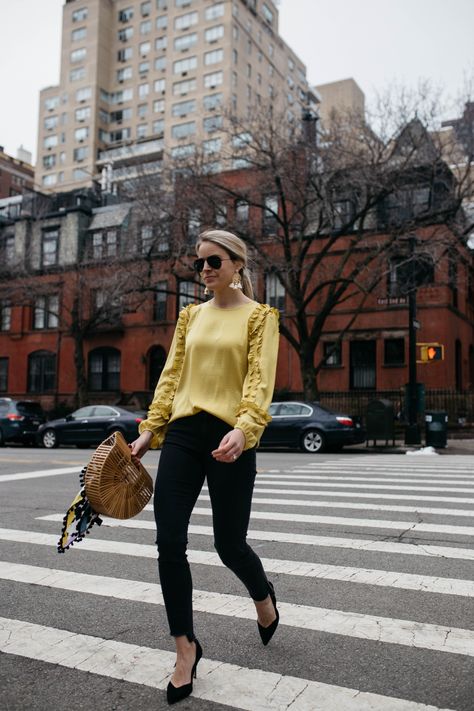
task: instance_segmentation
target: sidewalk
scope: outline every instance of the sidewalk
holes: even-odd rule
[[[368,447],[365,444],[350,448],[354,451],[368,454],[373,453],[382,454],[380,453],[391,454],[404,454],[408,451],[414,451],[422,448],[425,444],[419,445],[405,445],[404,440],[395,440],[395,448],[390,441],[388,446],[384,446],[382,442],[378,441],[375,447],[370,443]],[[438,455],[474,455],[474,439],[462,439],[454,438],[448,440],[446,448],[440,448],[435,450]]]

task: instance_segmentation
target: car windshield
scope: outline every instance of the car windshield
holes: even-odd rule
[[[25,415],[35,415],[42,416],[43,413],[40,404],[35,402],[29,402],[26,401],[22,402],[17,402],[17,409],[18,413]]]

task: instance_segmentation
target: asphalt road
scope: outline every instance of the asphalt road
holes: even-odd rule
[[[195,626],[204,651],[192,697],[179,705],[180,709],[204,710],[383,711],[474,710],[474,456],[414,456],[367,453],[364,448],[352,453],[313,456],[289,452],[261,452],[248,542],[259,554],[276,589],[282,624],[267,649],[260,644],[252,607],[240,582],[214,558],[207,491],[203,491],[190,525],[189,552],[195,591]],[[123,525],[95,527],[88,538],[61,556],[55,550],[63,514],[78,489],[78,472],[93,450],[6,447],[0,450],[0,704],[5,711],[89,709],[96,705],[104,711],[148,711],[168,708],[164,691],[173,664],[172,645],[158,586],[152,512],[148,509]],[[145,456],[144,463],[154,476],[159,453]]]

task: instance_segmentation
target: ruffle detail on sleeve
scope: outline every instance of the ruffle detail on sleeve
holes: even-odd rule
[[[261,381],[260,358],[263,344],[264,326],[266,318],[271,312],[279,323],[279,311],[276,309],[265,304],[259,304],[250,315],[248,325],[249,348],[248,355],[248,373],[247,377],[246,388],[243,394],[243,401],[254,402],[257,390]]]
[[[181,309],[176,326],[175,335],[176,342],[173,362],[166,375],[158,384],[155,394],[155,398],[150,407],[147,420],[142,421],[139,426],[139,432],[150,431],[154,434],[150,444],[153,449],[159,448],[163,443],[165,432],[165,428],[170,418],[173,401],[182,371],[186,346],[186,335],[193,303]]]
[[[243,400],[241,403],[237,416],[239,419],[243,414],[249,413],[256,424],[265,427],[272,419],[267,412],[259,407],[254,403],[249,401]]]

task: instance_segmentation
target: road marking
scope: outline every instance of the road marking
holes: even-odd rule
[[[258,496],[254,496],[252,500],[253,504],[260,504],[276,506],[295,506],[315,508],[353,509],[358,510],[390,511],[436,515],[448,515],[462,517],[474,517],[474,509],[427,508],[416,506],[406,506],[375,504],[369,503],[340,502],[313,500],[265,498]],[[200,494],[199,500],[204,501],[210,501],[210,496]]]
[[[467,656],[474,656],[474,631],[421,622],[370,615],[289,603],[279,601],[280,625],[351,637]],[[156,583],[94,575],[14,563],[0,562],[0,578],[16,582],[151,604],[163,605],[161,586]],[[255,620],[255,609],[253,601],[246,597],[199,590],[193,590],[193,607],[195,611],[245,619]]]
[[[366,552],[380,552],[387,554],[413,555],[474,561],[474,549],[470,548],[462,548],[416,543],[403,543],[387,541],[374,541],[366,539],[358,539],[333,536],[320,536],[309,534],[300,534],[289,532],[249,530],[247,536],[250,540],[264,541],[324,547],[348,549]],[[137,518],[121,521],[104,517],[103,525],[109,527],[120,527],[154,531],[156,526],[154,521]],[[213,529],[209,526],[190,524],[188,532],[196,535],[213,536]],[[63,514],[50,514],[38,517],[37,520],[52,522],[62,522]]]
[[[474,504],[474,498],[438,496],[427,496],[392,494],[387,494],[364,492],[346,492],[326,490],[313,490],[266,488],[261,487],[257,484],[255,488],[255,493],[267,493],[287,495],[316,496],[323,496],[354,498],[393,500],[401,500],[452,503]],[[208,488],[203,486],[203,490]]]
[[[474,494],[474,483],[471,488],[451,487],[420,486],[398,485],[370,484],[339,483],[331,480],[323,482],[315,481],[296,481],[292,479],[277,479],[270,477],[259,476],[258,480],[268,484],[277,485],[297,485],[301,487],[319,487],[330,486],[336,488],[343,488],[393,490],[428,492],[432,491],[437,492],[467,493]]]
[[[294,478],[298,480],[325,481],[345,481],[354,482],[358,481],[365,482],[372,482],[403,483],[406,478],[401,476],[367,477],[356,476],[316,475],[307,475],[303,476],[299,475]],[[430,483],[454,485],[462,485],[474,487],[474,477],[462,479],[438,479],[434,480],[428,476],[422,479],[411,477],[407,480],[411,483],[419,483],[423,484]],[[278,480],[279,477],[263,475],[261,478]]]
[[[274,573],[345,582],[370,585],[438,594],[446,594],[474,598],[474,581],[460,579],[410,574],[392,571],[287,560],[266,558],[261,557],[262,563],[267,573]],[[156,546],[118,541],[100,540],[88,538],[87,543],[80,550],[84,552],[103,553],[155,559],[157,555]],[[43,533],[10,529],[0,529],[0,540],[55,547],[57,543],[57,536]],[[217,553],[191,549],[187,549],[187,557],[191,563],[211,566],[224,567]]]
[[[77,466],[57,469],[51,469],[41,470],[19,473],[4,475],[0,475],[0,483],[11,481],[55,476],[80,472],[82,467],[78,465]],[[79,487],[79,480],[77,483],[77,487]]]
[[[204,657],[199,666],[200,674],[193,687],[193,697],[248,711],[272,711],[289,708],[293,711],[307,711],[314,708],[335,709],[342,711],[443,711],[436,707],[407,700],[325,683],[235,665]],[[166,651],[73,632],[12,619],[0,618],[0,648],[2,652],[142,685],[162,690],[166,688],[176,654]]]

